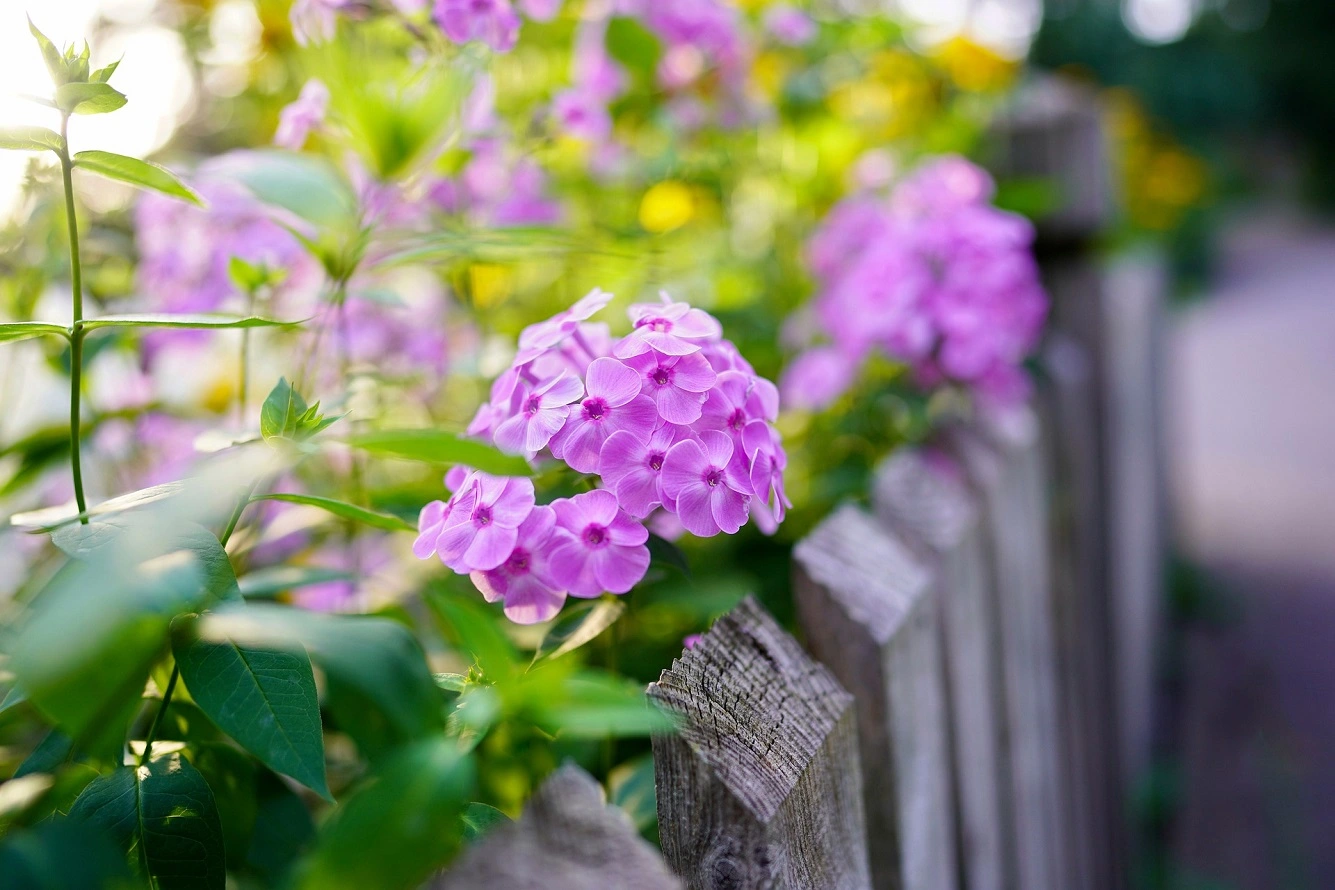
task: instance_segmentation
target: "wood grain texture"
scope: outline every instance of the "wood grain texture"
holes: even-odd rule
[[[878,468],[873,501],[877,517],[935,569],[941,606],[942,643],[957,812],[957,842],[962,862],[963,886],[972,890],[993,890],[1016,886],[1013,848],[1003,814],[1003,797],[1008,786],[1002,736],[1000,668],[997,629],[978,507],[963,478],[963,469],[948,455],[901,448]]]
[[[882,890],[953,890],[958,886],[948,741],[941,664],[939,617],[929,570],[872,517],[852,506],[843,506],[825,520],[795,548],[794,584],[798,610],[811,650],[853,694],[856,702],[873,885]]]
[[[679,732],[654,738],[660,838],[665,859],[692,890],[771,888],[855,890],[870,887],[853,700],[826,668],[814,662],[750,596],[720,620],[649,687],[648,696],[677,719]]]
[[[965,468],[983,504],[1000,644],[1011,808],[1019,886],[1028,890],[1063,890],[1071,885],[1062,773],[1063,756],[1058,725],[1057,664],[1052,618],[1046,490],[1036,417],[1028,410],[1017,411],[985,433],[976,427],[955,426],[946,438]]]
[[[639,837],[630,821],[620,810],[606,804],[601,786],[579,767],[569,763],[555,771],[537,790],[518,821],[497,827],[463,855],[455,867],[432,884],[434,890],[583,890],[636,887],[646,890],[678,890],[682,886],[653,847]]]

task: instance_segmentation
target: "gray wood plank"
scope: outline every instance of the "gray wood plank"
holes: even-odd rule
[[[682,886],[653,847],[639,837],[629,819],[619,809],[606,804],[601,786],[578,766],[568,764],[557,769],[536,791],[518,821],[497,827],[463,855],[457,865],[431,885],[436,890],[580,890],[632,887],[648,890],[678,890]]]
[[[873,886],[887,890],[955,890],[958,882],[940,645],[939,615],[930,571],[876,520],[853,506],[844,506],[828,517],[795,548],[794,584],[798,610],[810,648],[854,695],[857,703]]]
[[[665,858],[690,888],[771,888],[857,890],[870,886],[853,700],[826,668],[814,662],[754,599],[749,597],[721,619],[649,687],[649,697],[677,719],[678,733],[654,737],[660,838]]]
[[[1000,658],[991,590],[978,507],[963,478],[963,469],[948,455],[901,448],[878,468],[873,501],[877,516],[933,567],[937,575],[942,617],[942,644],[958,815],[958,842],[963,868],[963,886],[976,890],[1016,887],[1014,853],[1002,806],[1006,786],[1001,717]]]

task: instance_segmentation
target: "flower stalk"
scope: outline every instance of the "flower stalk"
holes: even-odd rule
[[[61,115],[61,142],[58,154],[61,165],[70,250],[72,319],[70,329],[70,443],[73,486],[81,524],[88,524],[87,505],[83,487],[81,463],[81,400],[83,343],[86,332],[82,325],[83,315],[81,261],[72,177],[73,164],[68,149],[68,113]]]

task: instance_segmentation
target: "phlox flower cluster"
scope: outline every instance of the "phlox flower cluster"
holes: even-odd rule
[[[753,515],[762,531],[773,531],[789,506],[782,481],[787,459],[774,423],[779,407],[777,387],[754,372],[709,313],[663,295],[661,303],[630,306],[631,332],[614,341],[606,325],[588,320],[606,306],[611,296],[596,289],[564,312],[522,331],[513,363],[496,381],[468,431],[530,461],[555,460],[595,479],[596,489],[539,506],[532,480],[454,469],[445,481],[454,496],[423,507],[414,551],[420,559],[436,554],[451,570],[467,572],[488,601],[504,600],[506,614],[517,623],[534,623],[555,616],[566,598],[626,593],[643,577],[649,565],[648,524],[669,515],[698,537],[737,532]]]
[[[949,155],[924,164],[884,194],[869,191],[846,198],[832,210],[807,245],[807,263],[820,288],[810,312],[797,318],[805,329],[820,329],[830,342],[808,348],[789,366],[782,380],[785,399],[800,407],[823,408],[850,387],[863,360],[876,349],[910,366],[923,386],[952,382],[968,386],[987,401],[1006,403],[1025,396],[1028,384],[1021,363],[1037,344],[1049,306],[1031,250],[1034,230],[1025,218],[992,207],[993,183],[985,172],[965,159]]]

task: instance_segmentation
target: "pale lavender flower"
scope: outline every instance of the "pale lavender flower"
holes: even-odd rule
[[[614,491],[623,509],[633,517],[646,518],[657,506],[672,505],[671,499],[665,497],[661,485],[661,471],[668,451],[677,441],[690,437],[690,432],[670,424],[665,424],[653,433],[647,441],[628,431],[619,431],[610,436],[604,444],[600,456],[599,473],[607,487]]]
[[[495,569],[505,560],[515,545],[518,527],[533,509],[535,498],[532,480],[524,477],[497,477],[475,471],[456,496],[458,500],[445,523],[435,546],[442,562],[457,572]]]
[[[552,503],[557,519],[556,542],[550,558],[554,580],[574,596],[596,597],[605,592],[626,593],[643,577],[651,560],[645,543],[648,537],[647,529],[621,509],[614,493],[604,490],[596,490]]]
[[[790,46],[800,46],[808,43],[815,38],[818,29],[813,21],[804,12],[794,7],[780,4],[769,7],[764,13],[763,22],[767,31],[777,42]]]
[[[583,384],[576,378],[566,374],[561,374],[529,390],[522,399],[520,410],[496,427],[493,436],[494,443],[504,451],[516,454],[533,454],[547,446],[553,436],[557,434],[565,423],[570,411],[569,405],[584,394]]]
[[[515,44],[520,26],[520,19],[507,0],[435,0],[433,12],[434,19],[451,41],[461,44],[476,41],[484,43],[496,52],[508,52]]]
[[[664,292],[661,304],[635,304],[628,309],[634,328],[612,351],[615,356],[623,359],[644,353],[652,349],[667,355],[683,355],[699,351],[707,341],[721,337],[721,324],[707,313],[682,302],[675,302]]]
[[[329,90],[322,81],[312,78],[304,84],[297,99],[281,110],[279,124],[274,137],[274,145],[294,151],[300,150],[311,132],[323,124],[328,108],[330,97]]]
[[[654,399],[659,415],[666,421],[677,424],[690,424],[699,419],[706,394],[716,383],[717,375],[705,357],[698,352],[681,355],[665,355],[652,349],[624,361],[641,375],[643,394]]]
[[[597,471],[601,449],[607,438],[614,432],[625,430],[647,440],[656,426],[657,412],[653,402],[640,394],[641,387],[639,375],[632,369],[611,357],[594,360],[589,366],[586,381],[586,397],[579,406],[572,409],[566,423],[551,441],[550,446],[553,454],[581,473],[592,473]]]
[[[737,532],[747,519],[752,487],[750,481],[739,473],[734,459],[734,441],[728,434],[714,430],[708,430],[700,434],[700,441],[687,439],[674,445],[668,453],[662,468],[662,487],[665,494],[676,502],[676,511],[686,529],[698,536],[709,537],[722,531],[732,534]]]

